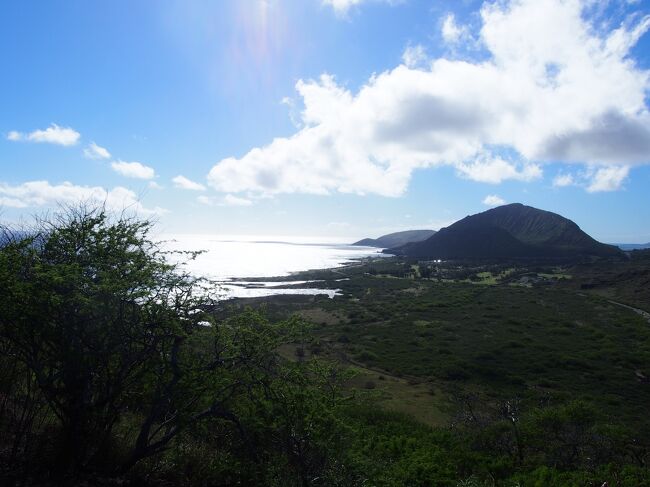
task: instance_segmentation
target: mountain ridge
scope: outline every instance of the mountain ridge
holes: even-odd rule
[[[611,244],[616,246],[625,251],[640,250],[649,249],[650,247],[650,242],[643,244]]]
[[[600,243],[581,230],[576,223],[558,214],[517,203],[513,203],[468,216],[441,230],[431,237],[423,241],[387,249],[385,252],[417,258],[448,259],[535,258],[565,258],[583,256],[595,256],[600,257],[620,255],[621,251],[616,247]]]
[[[366,246],[384,248],[398,247],[410,243],[419,242],[427,239],[437,233],[433,230],[408,230],[386,234],[375,239],[369,238],[365,238],[354,243],[351,245],[360,246]]]

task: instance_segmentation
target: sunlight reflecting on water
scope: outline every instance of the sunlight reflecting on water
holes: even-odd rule
[[[222,290],[228,297],[252,297],[282,294],[326,294],[332,298],[337,290],[307,288],[279,289],[270,287],[285,284],[296,284],[296,282],[258,284],[253,288],[250,283],[234,283],[229,281],[234,278],[288,276],[293,273],[307,270],[339,267],[360,258],[382,255],[379,249],[367,247],[358,247],[333,239],[326,240],[309,238],[257,236],[253,237],[201,235],[163,235],[165,249],[180,251],[205,251],[194,260],[187,263],[187,270],[197,276],[209,278],[223,283]]]

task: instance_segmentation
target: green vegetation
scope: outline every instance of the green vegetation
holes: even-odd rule
[[[0,383],[0,462],[3,485],[34,483],[72,484],[97,477],[120,477],[152,483],[299,485],[318,477],[324,485],[340,474],[338,461],[339,423],[335,414],[343,400],[337,389],[338,376],[331,367],[315,362],[300,364],[282,360],[275,350],[304,326],[294,320],[274,325],[250,311],[217,323],[209,312],[213,304],[199,282],[166,261],[163,252],[147,238],[151,224],[123,218],[112,221],[104,211],[80,209],[43,224],[28,236],[14,238],[7,232],[0,253],[0,336],[2,379]]]
[[[641,415],[646,403],[650,403],[650,389],[639,386],[634,370],[647,368],[650,363],[650,327],[642,318],[603,300],[550,288],[530,288],[503,286],[480,286],[458,283],[438,283],[404,280],[385,280],[373,278],[361,278],[341,285],[352,292],[347,300],[323,301],[320,306],[325,310],[346,310],[346,320],[318,331],[321,342],[343,350],[359,361],[398,374],[415,376],[422,379],[469,383],[488,389],[493,393],[529,394],[539,389],[546,393],[586,396],[615,408],[617,414]],[[343,343],[338,338],[343,335],[348,339]]]
[[[409,243],[395,248],[390,252],[415,258],[446,259],[518,259],[527,260],[532,258],[561,259],[577,260],[593,256],[617,258],[622,257],[622,252],[616,247],[599,243],[581,230],[574,222],[554,213],[516,203],[501,206],[481,213],[469,216],[441,230],[425,241]]]
[[[170,265],[164,252],[148,238],[151,224],[123,217],[112,218],[102,210],[81,208],[46,221],[28,233],[13,234],[5,229],[0,250],[0,435],[0,484],[5,485],[129,485],[550,486],[650,486],[650,418],[646,417],[650,396],[650,324],[641,316],[579,285],[588,268],[528,265],[421,262],[381,259],[334,270],[310,272],[296,278],[320,278],[343,292],[338,298],[290,296],[225,303],[212,302],[209,284],[185,274],[182,265]],[[635,257],[630,265],[638,272],[647,262]]]
[[[375,239],[370,238],[366,238],[354,243],[353,245],[378,247],[381,248],[392,248],[401,246],[413,242],[419,242],[425,240],[435,234],[436,232],[432,230],[409,230],[407,231],[397,232],[381,236]]]
[[[650,250],[636,250],[629,253],[629,258],[622,262],[615,265],[606,262],[584,263],[573,266],[568,271],[572,276],[572,280],[565,283],[565,287],[583,293],[592,293],[635,307],[650,311]]]
[[[511,263],[405,262],[398,259],[384,259],[342,269],[309,273],[296,278],[322,279],[343,293],[333,300],[322,298],[278,305],[272,299],[264,303],[268,313],[279,318],[295,312],[317,323],[313,333],[321,356],[346,364],[352,364],[359,374],[347,386],[366,390],[370,381],[375,400],[383,409],[404,413],[442,433],[452,426],[453,437],[467,440],[474,470],[466,477],[467,485],[481,485],[487,477],[497,484],[508,479],[511,485],[601,485],[605,478],[612,485],[645,485],[650,426],[646,411],[650,400],[650,324],[643,317],[577,285],[572,273],[599,272],[586,265],[571,268],[530,263],[522,268]],[[646,275],[647,264],[637,258],[630,263],[593,263],[596,269],[634,266],[635,275]],[[634,284],[621,279],[610,283],[610,288],[632,289]],[[581,444],[569,459],[560,459],[563,450]],[[637,472],[626,484],[619,472]]]

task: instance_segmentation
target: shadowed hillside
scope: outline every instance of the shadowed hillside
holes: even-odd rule
[[[620,250],[613,246],[600,243],[581,230],[574,222],[557,214],[520,204],[510,204],[467,217],[440,231],[425,241],[409,244],[386,251],[415,258],[448,259],[490,259],[513,258],[547,258],[604,257],[620,255]]]
[[[408,231],[396,232],[382,236],[376,239],[366,238],[354,243],[353,245],[360,246],[366,246],[382,248],[390,248],[402,246],[410,243],[423,241],[435,234],[436,232],[432,230],[410,230]]]

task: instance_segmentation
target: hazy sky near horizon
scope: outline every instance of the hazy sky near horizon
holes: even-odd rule
[[[520,202],[568,216],[594,237],[607,242],[650,242],[650,2],[642,0],[179,0],[117,0],[109,2],[27,0],[0,4],[0,219],[14,221],[78,199],[99,199],[118,209],[127,206],[157,219],[162,232],[184,233],[363,237],[411,228],[439,228],[463,217],[503,203]]]

